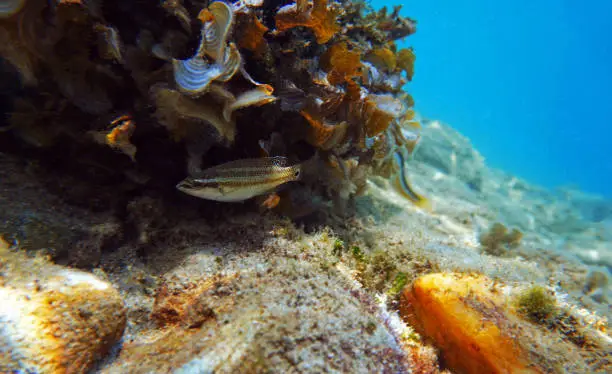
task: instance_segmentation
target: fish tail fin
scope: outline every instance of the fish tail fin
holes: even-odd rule
[[[394,175],[392,181],[392,185],[397,192],[405,198],[412,202],[416,206],[424,210],[428,211],[432,211],[431,201],[422,195],[415,191],[407,180],[399,175]]]

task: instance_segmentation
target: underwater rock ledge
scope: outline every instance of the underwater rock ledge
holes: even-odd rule
[[[415,21],[400,15],[400,7],[376,12],[362,1],[301,0],[288,4],[271,1],[169,1],[153,2],[12,0],[0,9],[0,56],[15,69],[7,74],[21,83],[22,89],[5,93],[10,104],[0,132],[2,149],[42,161],[54,160],[55,167],[77,178],[95,178],[90,197],[95,196],[95,185],[116,186],[110,204],[123,204],[131,194],[151,189],[165,195],[185,177],[209,181],[222,191],[252,187],[240,181],[240,173],[220,186],[218,178],[209,178],[211,166],[263,157],[285,157],[291,165],[301,165],[303,171],[298,182],[283,183],[283,194],[265,206],[277,213],[294,218],[326,212],[331,205],[339,213],[351,214],[354,198],[364,193],[367,176],[377,174],[396,179],[406,166],[395,159],[394,154],[410,155],[419,139],[412,98],[402,87],[413,78],[415,55],[411,48],[399,49],[396,42],[416,32]],[[210,195],[194,194],[205,199]]]

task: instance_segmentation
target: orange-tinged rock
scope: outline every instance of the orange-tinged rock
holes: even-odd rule
[[[151,315],[151,319],[161,327],[165,327],[173,325],[179,325],[190,328],[201,326],[206,321],[215,319],[217,314],[226,312],[233,307],[233,300],[229,298],[225,299],[223,303],[218,303],[219,300],[213,301],[216,290],[222,287],[230,287],[237,278],[234,274],[230,276],[213,276],[197,284],[188,284],[183,287],[172,287],[165,283],[160,286],[156,291],[155,299]]]
[[[495,290],[493,282],[482,276],[451,274],[429,274],[418,279],[403,291],[400,312],[418,332],[431,341],[440,351],[442,359],[446,366],[456,373],[542,373],[537,367],[533,366],[526,353],[512,337],[504,333],[503,326],[513,320],[505,309],[503,295]]]
[[[52,264],[44,257],[28,257],[24,252],[10,250],[7,244],[0,244],[0,318],[0,372],[73,373],[86,373],[93,367],[96,361],[106,356],[112,347],[122,337],[127,321],[126,311],[120,293],[107,281],[89,273]]]

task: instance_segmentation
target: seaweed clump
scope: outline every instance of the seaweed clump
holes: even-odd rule
[[[304,166],[301,181],[288,185],[279,195],[280,201],[266,206],[278,213],[296,218],[333,208],[337,214],[351,213],[353,198],[364,193],[368,176],[379,175],[392,179],[394,187],[405,190],[403,194],[415,203],[425,200],[411,189],[403,168],[420,137],[412,99],[402,86],[412,79],[415,57],[413,49],[397,49],[395,42],[416,32],[415,21],[399,15],[399,7],[376,12],[359,1],[300,0],[280,7],[277,2],[202,2],[184,1],[144,2],[130,1],[54,1],[34,0],[9,2],[0,11],[0,55],[14,67],[23,89],[16,93],[0,142],[14,144],[43,158],[50,153],[67,169],[101,173],[119,191],[170,187],[186,176],[199,175],[204,168],[237,159],[279,155]],[[118,192],[117,201],[126,199]]]
[[[553,319],[554,319],[557,313],[556,300],[552,294],[545,288],[541,286],[534,286],[524,291],[516,298],[516,302],[519,313],[536,323],[548,323]]]
[[[508,250],[519,246],[523,236],[522,232],[516,229],[509,232],[507,227],[500,223],[494,223],[489,230],[489,231],[480,236],[480,243],[483,247],[485,252],[490,255],[499,256],[506,254]]]

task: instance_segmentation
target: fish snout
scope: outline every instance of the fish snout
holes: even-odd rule
[[[302,172],[300,164],[293,167],[293,180],[295,181],[299,181],[302,177]]]
[[[194,181],[192,178],[186,178],[181,181],[176,185],[176,189],[177,189],[184,192],[187,191],[193,190],[195,188]]]

